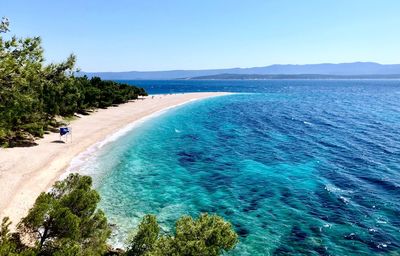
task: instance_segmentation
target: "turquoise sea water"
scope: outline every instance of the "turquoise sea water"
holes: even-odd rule
[[[101,207],[106,213],[110,222],[116,224],[112,242],[122,243],[130,229],[136,226],[145,213],[156,214],[164,231],[173,230],[173,223],[183,214],[197,215],[201,212],[217,213],[232,222],[240,237],[240,244],[228,255],[400,255],[400,81],[331,81],[283,80],[279,81],[138,81],[134,83],[147,87],[150,92],[163,93],[182,91],[233,91],[241,93],[198,101],[172,109],[139,125],[131,131],[100,149],[81,169],[94,176],[96,186],[102,196]]]

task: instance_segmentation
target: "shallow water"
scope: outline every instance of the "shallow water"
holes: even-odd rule
[[[240,243],[230,255],[400,255],[400,81],[337,81],[277,80],[271,81],[134,81],[155,93],[199,91],[232,91],[244,93],[203,100],[178,107],[143,123],[130,132],[99,150],[81,169],[94,176],[96,185],[102,197],[101,205],[111,222],[117,225],[112,239],[114,243],[123,242],[129,230],[136,226],[145,213],[156,214],[164,230],[169,231],[178,217],[184,214],[196,215],[202,212],[217,213],[232,222],[240,237]]]

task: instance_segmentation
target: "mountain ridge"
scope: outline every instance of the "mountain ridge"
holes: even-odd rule
[[[78,72],[77,75],[80,76],[86,75],[89,77],[98,76],[103,79],[118,80],[136,80],[179,79],[189,79],[197,77],[221,75],[223,74],[242,75],[319,75],[342,76],[360,76],[371,75],[375,76],[396,75],[400,74],[400,64],[381,64],[374,62],[353,62],[351,63],[338,63],[302,64],[277,64],[261,67],[239,68],[214,69],[194,70],[178,70],[156,71],[135,71],[113,72]]]
[[[197,77],[185,78],[178,80],[262,80],[285,79],[308,79],[312,80],[312,79],[316,80],[331,79],[400,79],[400,74],[376,75],[332,75],[310,74],[289,74],[285,75],[279,74],[264,75],[256,74],[220,74],[216,75],[202,76]]]

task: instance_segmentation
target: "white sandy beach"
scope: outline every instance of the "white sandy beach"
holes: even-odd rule
[[[159,95],[123,104],[117,107],[111,107],[107,109],[101,109],[91,114],[73,121],[70,125],[73,131],[73,139],[72,143],[54,143],[59,140],[59,133],[46,134],[44,138],[37,140],[38,146],[4,149],[0,149],[0,186],[1,190],[0,199],[0,217],[9,216],[15,224],[25,215],[34,202],[37,197],[42,191],[46,191],[64,172],[73,158],[97,142],[104,140],[107,136],[116,132],[131,123],[162,110],[194,100],[215,96],[223,95],[227,93],[189,93],[185,94]]]

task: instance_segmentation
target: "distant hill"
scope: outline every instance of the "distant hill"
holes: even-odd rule
[[[395,75],[400,74],[400,64],[393,64],[387,65],[371,62],[353,62],[355,63],[325,64],[286,65],[272,65],[263,67],[241,68],[221,69],[199,70],[182,70],[160,71],[138,71],[116,72],[81,72],[76,75],[98,76],[104,79],[116,80],[119,79],[124,80],[147,79],[151,80],[164,79],[181,79],[185,78],[192,79],[196,77],[212,76],[225,74],[240,75],[310,75],[349,76],[362,76],[371,75],[378,76]]]
[[[185,78],[183,79],[190,80],[230,80],[228,79],[235,80],[249,80],[254,79],[252,80],[273,79],[400,79],[400,74],[386,75],[331,75],[309,74],[302,74],[272,75],[248,74],[217,74],[219,75],[201,76],[197,77]]]

